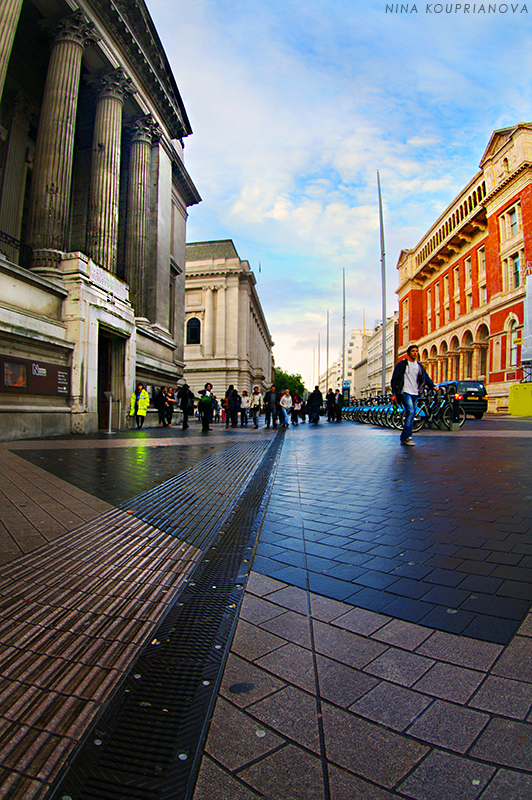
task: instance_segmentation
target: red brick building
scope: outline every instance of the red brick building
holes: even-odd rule
[[[494,131],[480,163],[480,170],[436,221],[414,249],[401,251],[397,266],[399,277],[399,356],[404,353],[409,343],[418,343],[422,361],[435,381],[472,378],[484,381],[488,390],[490,410],[507,410],[509,386],[522,378],[521,353],[526,275],[532,263],[532,123],[520,123],[515,126]]]

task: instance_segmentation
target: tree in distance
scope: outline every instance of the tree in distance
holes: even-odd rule
[[[277,390],[289,389],[291,395],[293,396],[296,391],[301,395],[303,395],[305,388],[301,374],[290,374],[281,369],[276,367],[274,370],[274,384]]]

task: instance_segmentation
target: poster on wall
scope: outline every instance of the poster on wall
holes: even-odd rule
[[[38,361],[32,361],[11,356],[0,356],[0,391],[10,393],[53,396],[62,396],[68,398],[70,394],[70,382],[71,372],[70,367]]]

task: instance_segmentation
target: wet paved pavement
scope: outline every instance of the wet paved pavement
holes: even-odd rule
[[[488,420],[467,423],[463,432],[418,434],[416,448],[401,449],[395,433],[350,423],[291,429],[286,435],[237,630],[221,686],[194,800],[249,800],[253,798],[323,800],[413,798],[417,800],[524,800],[532,797],[532,619],[528,612],[531,565],[530,421]],[[128,434],[121,438],[12,443],[4,447],[6,471],[2,477],[4,530],[0,530],[0,544],[27,525],[51,540],[62,532],[94,518],[110,507],[99,499],[104,483],[96,460],[105,449],[105,467],[127,492],[138,486],[138,443]],[[185,463],[176,451],[198,445],[204,457],[267,432],[216,431],[203,438],[194,431],[185,445],[183,434],[146,436],[149,486],[157,469]],[[36,770],[51,744],[35,746],[33,763],[13,744],[12,725],[15,718],[34,731],[27,704],[7,698],[0,708],[0,756],[10,770],[5,788],[23,776],[33,788]],[[24,672],[8,673],[17,685],[28,688]],[[21,794],[19,790],[5,796],[52,798],[52,794]],[[9,606],[5,606],[0,631],[9,623]],[[38,482],[40,495],[31,497],[31,480]],[[38,619],[44,638],[51,622]],[[39,543],[34,539],[23,544],[28,552]],[[34,465],[49,460],[50,473]],[[42,502],[47,510],[42,522],[37,513]],[[85,687],[84,703],[95,702]],[[4,562],[16,554],[4,549]]]
[[[397,433],[354,423],[326,425],[306,431],[292,431],[285,441],[277,479],[257,550],[253,569],[280,581],[309,590],[359,607],[434,628],[503,644],[509,641],[532,603],[532,492],[529,479],[532,472],[532,426],[509,422],[471,421],[461,433],[426,432],[416,437],[417,447],[399,447]]]
[[[90,437],[90,458],[87,452],[87,439],[80,437],[71,437],[65,440],[65,447],[61,448],[61,439],[53,439],[54,449],[39,449],[39,444],[34,442],[31,449],[18,450],[16,443],[12,443],[12,452],[61,479],[110,504],[117,505],[160,484],[191,467],[207,455],[224,447],[224,442],[211,443],[197,438],[194,433],[183,432],[179,429],[154,429],[126,432],[111,436]],[[101,440],[103,447],[95,446]]]

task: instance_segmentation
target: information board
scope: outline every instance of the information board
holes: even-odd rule
[[[70,390],[71,368],[60,365],[34,360],[23,359],[13,356],[0,356],[0,391],[7,393],[35,394],[40,395],[69,397]]]

